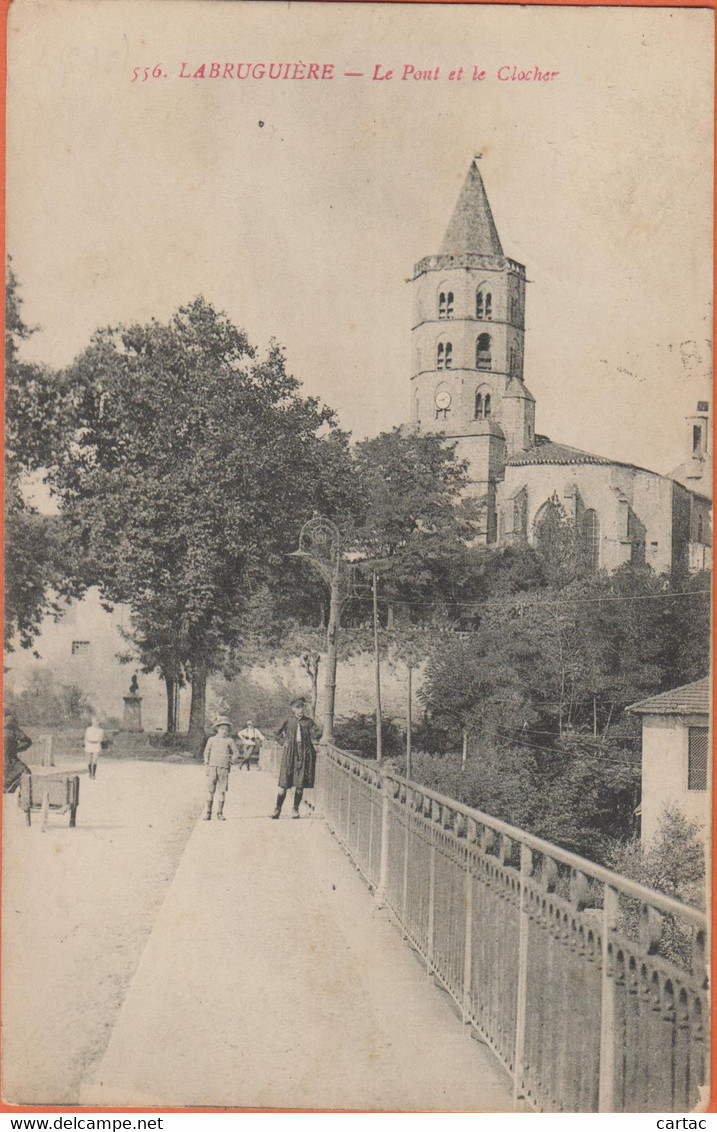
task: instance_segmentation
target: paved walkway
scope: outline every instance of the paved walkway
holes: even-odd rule
[[[383,913],[375,913],[368,890],[320,818],[292,821],[288,805],[280,822],[267,820],[275,795],[274,779],[259,772],[233,771],[225,823],[198,821],[156,921],[102,1060],[81,1090],[80,1104],[109,1105],[448,1111],[512,1111],[510,1080],[488,1049],[465,1034],[445,995],[427,979],[424,969]]]

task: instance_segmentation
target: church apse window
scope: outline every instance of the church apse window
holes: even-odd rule
[[[454,303],[454,296],[453,292],[449,292],[441,291],[439,295],[439,302],[438,307],[439,319],[448,319],[453,317]]]
[[[509,371],[512,375],[517,373],[517,354],[515,348],[511,347],[509,354]]]
[[[600,541],[599,520],[596,511],[588,508],[583,515],[581,524],[582,548],[586,567],[590,573],[596,573],[599,567],[599,557]]]
[[[482,334],[477,338],[476,349],[476,368],[480,370],[490,370],[492,366],[491,347],[491,339],[489,334]]]
[[[483,320],[492,320],[492,293],[479,289],[476,295],[476,318]]]
[[[527,491],[524,487],[515,497],[513,503],[513,534],[523,540],[527,538],[528,524],[528,500]]]
[[[700,425],[695,425],[692,430],[693,436],[692,446],[693,450],[693,455],[698,456],[702,456],[702,429]]]

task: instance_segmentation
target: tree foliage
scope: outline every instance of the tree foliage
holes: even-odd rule
[[[380,575],[381,618],[385,623],[387,601],[392,615],[401,607],[401,595],[419,592],[433,599],[437,592],[447,594],[461,582],[460,564],[471,556],[464,538],[471,533],[470,514],[460,500],[467,470],[437,438],[408,436],[396,429],[355,445],[351,452],[353,495],[344,495],[344,508],[335,512],[343,552],[342,621],[344,627],[339,636],[339,660],[344,660],[373,647],[370,574],[375,567]],[[325,653],[329,588],[309,563],[300,561],[275,579],[252,615],[255,625],[253,659],[259,663],[296,658],[307,669],[313,702],[317,692],[318,673]],[[425,656],[431,636],[428,625],[412,625],[402,617],[400,632],[389,627],[381,630],[381,650],[391,649],[396,657],[416,665]],[[470,568],[463,566],[463,577],[470,575]]]
[[[26,726],[59,727],[83,727],[90,721],[93,711],[92,702],[83,690],[74,684],[60,682],[51,671],[45,668],[36,668],[31,673],[26,687],[18,693],[8,689],[4,693],[5,706]]]
[[[625,710],[644,697],[696,679],[709,669],[709,580],[705,575],[672,579],[655,576],[649,569],[625,567],[611,575],[574,579],[561,587],[545,584],[537,591],[495,595],[481,606],[474,630],[463,635],[442,634],[431,651],[420,696],[434,721],[453,727],[452,746],[459,744],[461,728],[470,733],[468,766],[477,777],[487,751],[521,752],[529,768],[533,803],[527,810],[516,781],[516,813],[506,806],[505,784],[494,800],[519,825],[518,816],[536,834],[602,861],[614,840],[629,837],[634,829],[634,812],[639,796],[640,721]],[[485,803],[485,789],[475,796]]]
[[[705,832],[698,822],[687,819],[677,807],[669,806],[663,811],[656,834],[646,846],[636,837],[613,844],[609,849],[607,862],[616,872],[684,903],[704,910],[706,902],[706,873]],[[690,969],[693,957],[693,929],[677,916],[663,916],[659,952],[677,965]],[[622,933],[637,938],[640,926],[640,908],[634,905],[622,909],[618,926]]]
[[[350,546],[366,559],[369,572],[375,569],[381,576],[382,598],[396,602],[405,597],[415,600],[424,596],[433,603],[450,598],[461,578],[461,564],[467,553],[466,541],[475,535],[473,508],[463,500],[462,494],[467,482],[467,465],[437,437],[405,434],[398,428],[357,444],[354,450],[354,464],[360,504],[360,516],[349,536]]]
[[[38,634],[42,620],[48,613],[59,617],[64,607],[62,598],[77,595],[82,589],[74,548],[58,517],[43,515],[28,499],[28,487],[32,477],[38,478],[49,460],[57,429],[60,404],[54,375],[42,367],[22,360],[22,345],[35,331],[24,320],[19,286],[9,259],[6,272],[5,315],[5,474],[4,497],[5,551],[5,611],[4,638],[6,650],[12,651],[16,640],[24,648],[29,648]]]
[[[637,837],[618,843],[610,851],[609,864],[619,872],[647,886],[683,902],[699,907],[705,907],[705,854],[704,829],[695,821],[686,818],[676,806],[667,806],[662,814],[656,834],[646,846]]]
[[[637,724],[624,714],[627,706],[641,698],[702,676],[709,665],[709,583],[705,576],[672,582],[647,570],[624,567],[609,576],[601,575],[512,597],[496,597],[484,604],[476,630],[462,639],[445,640],[434,649],[424,692],[427,705],[436,714],[466,713],[464,700],[474,697],[476,721],[491,719],[490,704],[504,700],[502,733],[531,732],[557,739],[570,730],[586,730],[594,736],[637,735]],[[520,709],[516,712],[516,688],[520,689]]]
[[[345,507],[353,489],[346,435],[337,428],[332,410],[299,393],[299,382],[287,372],[282,351],[274,342],[262,357],[239,329],[200,297],[163,324],[121,326],[98,331],[83,354],[63,376],[66,411],[65,443],[52,469],[52,481],[62,501],[62,511],[107,602],[127,602],[132,609],[133,637],[146,666],[158,666],[163,675],[192,681],[192,729],[197,740],[203,728],[206,678],[243,649],[252,597],[271,579],[285,572],[286,555],[296,547],[301,522],[315,509],[330,515]]]

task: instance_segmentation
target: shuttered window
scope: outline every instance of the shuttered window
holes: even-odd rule
[[[707,783],[708,737],[708,728],[698,727],[689,727],[688,763],[688,790],[707,790]]]

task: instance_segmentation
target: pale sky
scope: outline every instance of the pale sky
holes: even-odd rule
[[[685,415],[710,394],[712,262],[712,13],[706,10],[214,2],[209,0],[14,0],[9,15],[8,246],[21,285],[26,320],[41,325],[26,354],[57,366],[71,362],[98,326],[167,316],[199,293],[223,310],[261,347],[274,337],[285,346],[290,370],[338,412],[341,423],[359,438],[393,426],[407,416],[411,350],[411,277],[415,261],[438,251],[468,165],[476,151],[504,251],[528,267],[526,381],[537,401],[536,431],[588,450],[667,472],[685,458]],[[333,63],[334,80],[182,79],[178,74],[212,62]],[[560,72],[552,82],[500,82],[496,71],[504,65]],[[438,80],[401,79],[406,65],[440,70]],[[133,68],[157,65],[162,77],[131,83]],[[391,81],[371,81],[376,65],[396,71]],[[471,81],[474,66],[487,72],[483,82]],[[463,80],[447,79],[461,65]]]

